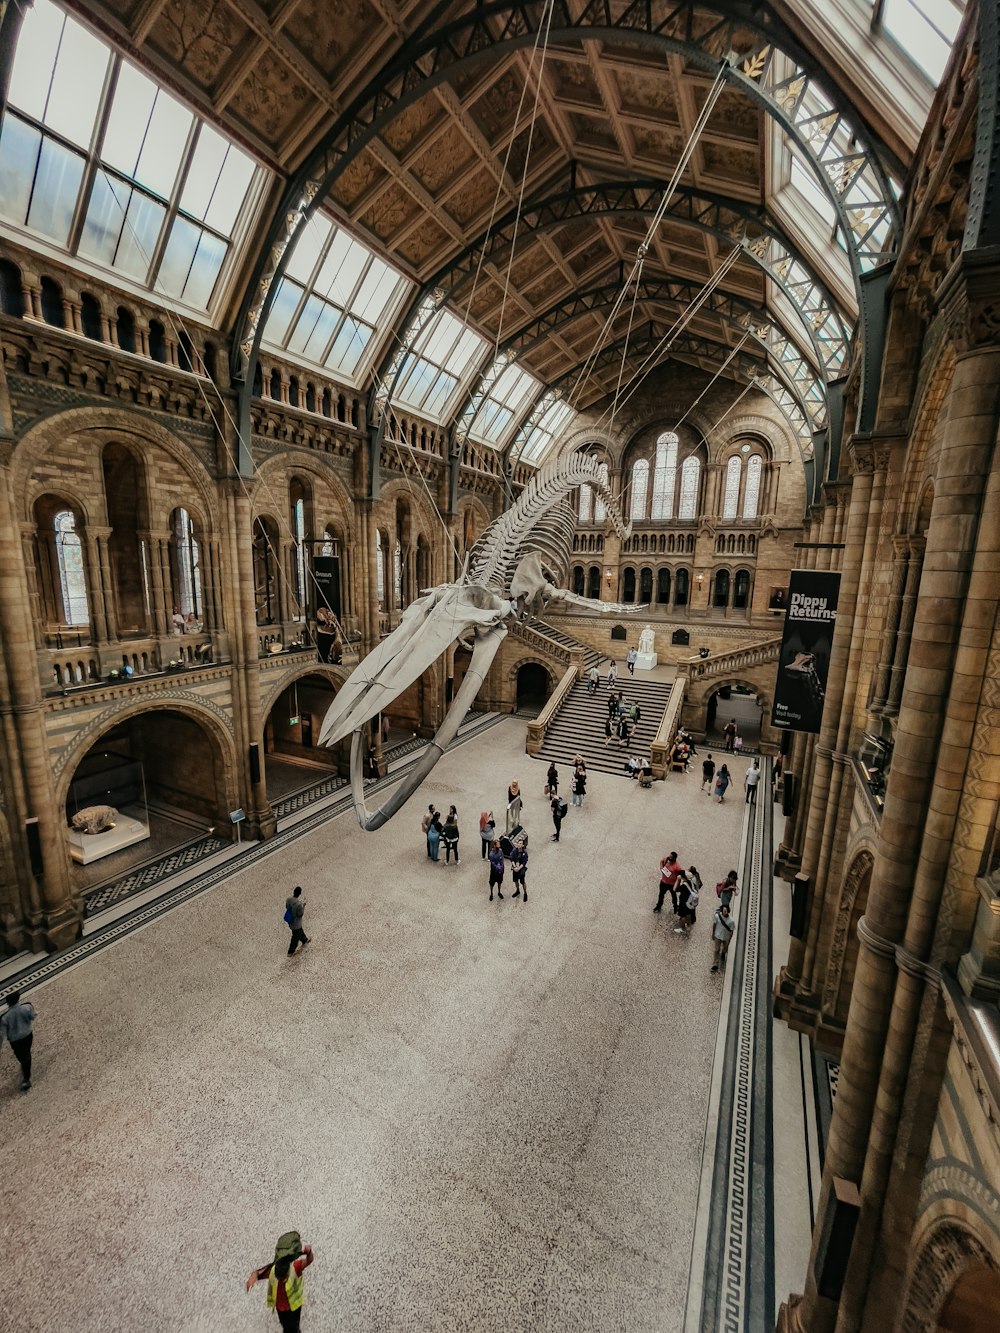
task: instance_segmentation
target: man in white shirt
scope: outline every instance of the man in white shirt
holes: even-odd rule
[[[746,795],[746,803],[751,804],[755,802],[756,792],[761,776],[761,772],[759,764],[759,760],[755,759],[746,774],[744,782]]]

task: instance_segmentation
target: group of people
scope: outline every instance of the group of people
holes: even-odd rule
[[[623,694],[620,690],[617,694],[612,693],[608,701],[608,716],[605,727],[605,745],[615,742],[619,745],[628,745],[631,741],[636,727],[641,717],[641,708],[634,700],[626,705]]]
[[[735,753],[742,749],[743,742],[738,732],[738,728],[735,719],[731,718],[724,728],[723,733],[725,740],[725,750],[729,753]]]
[[[443,845],[445,852],[445,864],[450,863],[453,854],[455,863],[459,865],[459,826],[456,805],[450,805],[447,817],[442,817],[441,812],[431,803],[421,821],[426,840],[427,857],[437,863],[440,859],[440,850]]]
[[[695,924],[703,886],[699,873],[694,865],[683,867],[676,851],[671,851],[661,860],[657,902],[653,909],[654,913],[661,913],[666,896],[670,895],[674,915],[678,923],[674,928],[674,933],[687,936]],[[739,891],[737,870],[730,870],[725,878],[717,883],[715,889],[718,902],[712,921],[713,962],[710,971],[717,972],[724,966],[727,953],[735,928],[732,912],[734,899]]]

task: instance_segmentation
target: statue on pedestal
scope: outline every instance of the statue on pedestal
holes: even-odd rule
[[[638,647],[640,654],[655,654],[655,636],[651,626],[647,624],[640,635]]]

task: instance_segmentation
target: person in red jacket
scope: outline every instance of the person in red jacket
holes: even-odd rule
[[[276,1310],[279,1322],[284,1333],[299,1333],[303,1295],[303,1271],[313,1262],[314,1256],[312,1248],[306,1244],[299,1259],[284,1255],[273,1262],[253,1270],[246,1280],[246,1290],[250,1291],[258,1280],[268,1280],[267,1306]]]

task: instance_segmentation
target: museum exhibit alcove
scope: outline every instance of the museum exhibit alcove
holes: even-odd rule
[[[265,770],[269,800],[273,802],[336,775],[347,776],[350,751],[349,741],[333,747],[320,746],[318,742],[324,718],[336,695],[336,682],[320,673],[309,673],[291,682],[281,692],[270,709],[264,731]]]
[[[516,711],[520,714],[537,715],[543,708],[551,693],[552,683],[548,671],[538,663],[525,663],[517,670],[516,685]]]

